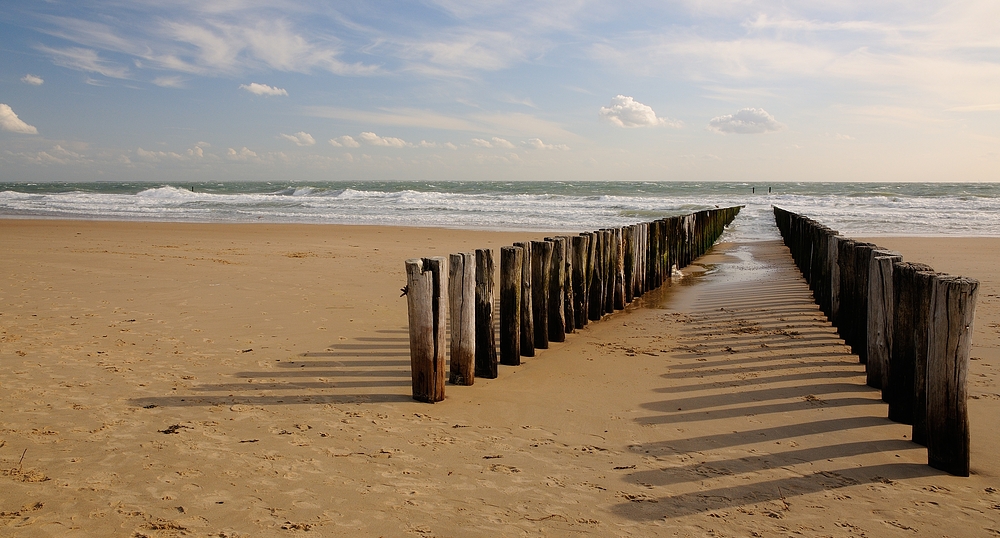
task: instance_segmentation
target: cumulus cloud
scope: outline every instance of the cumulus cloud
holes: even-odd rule
[[[393,147],[405,147],[411,145],[402,139],[391,137],[381,137],[372,132],[363,132],[358,136],[362,141],[370,145],[376,146]]]
[[[24,83],[37,86],[43,84],[44,80],[40,77],[36,75],[31,74],[27,74],[20,79]]]
[[[11,132],[25,134],[37,134],[37,128],[26,123],[17,116],[9,105],[0,103],[0,129]]]
[[[137,156],[144,160],[151,162],[159,162],[163,160],[185,160],[184,156],[175,152],[153,151],[147,151],[140,147],[136,151]]]
[[[227,153],[228,158],[232,160],[244,161],[250,159],[257,158],[257,154],[253,151],[248,149],[247,147],[243,147],[242,149],[238,151],[232,148],[228,148]]]
[[[290,135],[282,133],[281,132],[280,137],[290,141],[301,147],[304,146],[310,146],[315,144],[315,139],[309,134],[305,132],[301,131],[293,135]]]
[[[492,137],[492,139],[488,140],[477,138],[472,138],[471,141],[474,146],[486,148],[494,148],[513,149],[516,147],[512,143],[505,139],[498,137]]]
[[[618,95],[613,98],[609,107],[601,107],[598,114],[603,118],[620,127],[626,128],[647,127],[666,125],[679,128],[682,124],[678,121],[657,117],[652,108],[634,100],[631,96]]]
[[[241,84],[240,88],[256,95],[263,96],[287,96],[288,94],[285,89],[274,87],[265,84],[253,83],[248,84]]]
[[[562,144],[547,144],[538,138],[533,138],[523,142],[523,145],[531,149],[544,150],[570,150],[569,146]]]
[[[719,133],[748,134],[759,134],[778,131],[784,128],[784,125],[778,122],[769,113],[762,109],[752,108],[744,108],[733,114],[715,117],[709,121],[708,128]]]
[[[492,144],[488,141],[483,139],[475,138],[471,139],[472,144],[478,147],[491,148]]]
[[[345,135],[329,140],[329,143],[335,147],[339,147],[358,148],[361,144],[356,140],[352,137],[348,135]]]

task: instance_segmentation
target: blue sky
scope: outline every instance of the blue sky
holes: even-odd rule
[[[1000,3],[995,0],[941,1],[813,1],[695,0],[642,2],[536,1],[312,2],[288,0],[74,1],[6,1],[0,9],[0,181],[409,180],[1000,181]]]

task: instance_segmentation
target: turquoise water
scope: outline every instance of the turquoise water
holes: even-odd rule
[[[484,229],[573,231],[623,225],[717,206],[746,205],[727,237],[733,240],[776,239],[771,212],[772,204],[807,215],[847,235],[965,235],[1000,236],[1000,183],[800,183],[670,182],[323,182],[171,183],[107,183],[0,183],[0,217],[212,222],[278,222],[429,226]]]

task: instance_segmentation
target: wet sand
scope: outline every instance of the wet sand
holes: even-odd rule
[[[863,369],[817,310],[780,244],[720,245],[676,282],[514,367],[502,367],[500,377],[467,387],[448,386],[446,401],[432,405],[410,401],[403,268],[405,258],[505,245],[547,234],[329,226],[205,225],[0,220],[0,505],[0,534],[15,536],[456,536],[460,535],[761,536],[796,533],[809,536],[993,535],[1000,526],[1000,478],[986,440],[992,425],[974,417],[1000,411],[995,369],[999,367],[995,269],[959,265],[954,271],[983,280],[973,361],[973,477],[956,479],[927,467],[925,452],[908,441],[909,427],[888,422],[878,393],[865,386]],[[941,262],[903,252],[908,258],[948,270]],[[1000,241],[976,239],[994,252]]]

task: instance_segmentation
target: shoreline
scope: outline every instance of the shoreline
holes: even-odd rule
[[[724,350],[738,340],[761,350],[745,324],[717,316],[718,307],[688,314],[688,294],[708,293],[728,302],[735,295],[711,282],[722,271],[755,271],[732,245],[720,244],[679,280],[513,367],[502,367],[497,380],[477,379],[474,387],[447,386],[445,401],[431,405],[411,401],[405,299],[398,298],[407,258],[503,246],[547,234],[354,225],[137,223],[48,220],[0,220],[0,389],[0,489],[1,528],[15,536],[43,535],[170,536],[178,533],[279,536],[295,530],[358,535],[558,534],[655,535],[797,531],[806,534],[909,533],[889,521],[940,534],[944,521],[958,529],[982,532],[1000,498],[983,488],[1000,486],[992,449],[1000,443],[989,429],[1000,408],[999,268],[983,252],[1000,252],[1000,239],[873,239],[903,252],[904,258],[981,280],[970,380],[974,477],[958,480],[931,471],[904,437],[908,430],[878,417],[881,401],[864,383],[863,370],[820,322],[806,315],[805,341],[770,342],[771,354]],[[808,304],[794,276],[777,272],[769,304]],[[785,330],[786,318],[768,320],[769,330]]]

